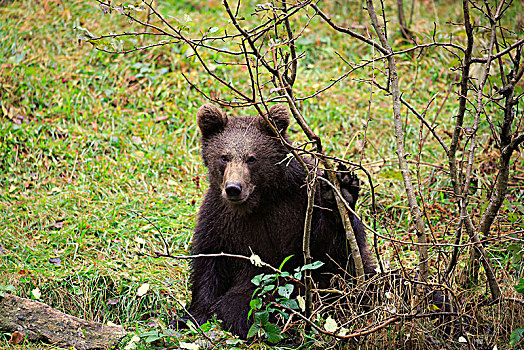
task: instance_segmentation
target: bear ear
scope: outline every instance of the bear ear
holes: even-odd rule
[[[222,110],[215,106],[211,104],[203,104],[199,109],[197,113],[197,122],[202,134],[204,138],[210,137],[210,136],[223,130],[227,122],[227,118],[225,114]]]
[[[285,135],[290,122],[290,117],[287,106],[283,104],[276,104],[269,109],[269,113],[268,115],[282,135]],[[270,133],[274,135],[274,133],[263,117],[260,117],[260,121],[265,129]]]

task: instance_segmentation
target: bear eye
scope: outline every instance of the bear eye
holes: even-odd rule
[[[225,155],[221,155],[220,159],[223,163],[227,163],[227,156]]]
[[[255,163],[256,159],[256,157],[254,156],[249,156],[246,162],[248,163],[246,164],[251,164]]]

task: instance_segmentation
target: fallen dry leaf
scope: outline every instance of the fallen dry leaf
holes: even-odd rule
[[[24,337],[24,335],[18,331],[16,331],[11,334],[11,339],[10,337],[9,343],[14,344],[19,344],[23,341]]]

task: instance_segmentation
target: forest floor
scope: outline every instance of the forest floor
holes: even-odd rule
[[[155,257],[155,252],[168,251],[173,255],[188,255],[197,210],[207,187],[207,175],[199,154],[199,133],[195,118],[197,108],[207,100],[187,83],[182,73],[197,82],[204,93],[227,98],[228,91],[218,86],[193,58],[186,58],[187,46],[173,45],[122,55],[103,53],[77,38],[87,29],[97,35],[128,30],[132,25],[118,15],[104,15],[96,1],[0,0],[0,290],[14,290],[15,295],[39,300],[65,312],[89,320],[122,325],[140,340],[133,343],[138,348],[273,348],[261,340],[242,342],[212,324],[212,343],[192,329],[176,335],[164,331],[169,321],[182,313],[189,300],[189,261]],[[375,183],[379,232],[391,234],[400,241],[413,241],[414,232],[396,159],[390,96],[375,91],[370,109],[370,86],[362,80],[371,70],[362,70],[318,97],[303,102],[302,111],[317,134],[321,135],[327,153],[363,164],[371,173]],[[420,122],[406,114],[405,138],[409,154],[421,156],[420,174],[428,219],[435,242],[452,242],[454,229],[447,217],[454,207],[446,174],[447,163],[437,142],[429,137],[420,151]],[[427,115],[434,115],[445,98],[449,102],[437,113],[440,130],[450,130],[458,104],[456,92],[446,95],[457,73],[441,65],[454,58],[447,54],[402,56],[400,86],[414,106],[426,106],[432,93],[437,96]],[[295,90],[305,96],[344,72],[344,64],[333,51],[344,52],[346,59],[358,61],[359,47],[315,20],[299,40],[299,49],[307,54],[299,66],[299,77]],[[524,229],[524,158],[520,154],[513,163],[508,196],[493,234],[503,236]],[[205,28],[227,24],[219,2],[181,1],[160,1],[160,11],[174,18],[186,18],[189,26]],[[496,266],[502,290],[512,296],[519,277],[513,258],[523,245],[512,248],[510,241],[496,240],[485,245]],[[430,31],[437,11],[443,29],[448,21],[460,21],[460,7],[449,3],[432,12],[425,9],[426,2],[416,2],[414,27],[421,32]],[[390,240],[378,239],[379,256],[391,266],[417,266],[417,247],[406,245],[395,251]],[[476,168],[479,180],[479,199],[486,187],[496,176],[488,132],[480,136],[479,147],[485,158]],[[509,331],[500,331],[491,343],[506,348],[511,330],[523,326],[522,311],[507,315]],[[370,184],[364,179],[358,209],[365,220],[371,222]],[[0,349],[53,349],[50,344],[8,344],[9,334],[0,334]],[[356,5],[327,6],[329,11],[350,12],[355,16],[347,22],[358,27],[359,11]],[[304,348],[335,346],[335,340],[311,338],[299,345]],[[296,141],[305,140],[296,123],[291,126],[291,137]],[[228,73],[231,80],[245,81],[245,71]],[[522,21],[522,4],[516,3],[515,19]],[[432,272],[441,268],[437,257],[432,256]],[[487,294],[481,282],[474,295]],[[419,98],[415,91],[425,91],[429,94]],[[297,346],[281,345],[283,349]],[[333,18],[343,21],[340,14]],[[366,148],[362,148],[365,134]]]

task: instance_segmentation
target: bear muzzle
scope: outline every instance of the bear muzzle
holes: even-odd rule
[[[243,184],[236,182],[227,182],[223,188],[222,193],[222,197],[230,203],[235,204],[241,204],[245,202],[249,199],[250,194],[253,192],[254,186],[247,184]]]
[[[227,198],[228,199],[232,201],[241,200],[242,189],[242,185],[238,183],[230,183],[226,184],[225,190]]]
[[[248,200],[249,197],[253,191],[254,187],[250,182],[250,176],[249,171],[245,165],[241,163],[232,162],[227,165],[224,173],[224,177],[222,183],[222,197],[230,203],[235,204],[241,204]]]

